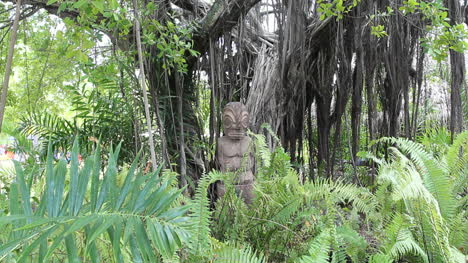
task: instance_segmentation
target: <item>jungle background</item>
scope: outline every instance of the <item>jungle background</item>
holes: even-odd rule
[[[2,0],[0,7],[0,72],[4,77],[0,101],[1,157],[0,189],[0,262],[399,262],[466,262],[467,255],[468,95],[466,68],[468,5],[464,0],[205,0],[22,0],[14,1]],[[222,108],[230,101],[242,101],[250,112],[250,132],[256,153],[256,199],[247,207],[236,195],[232,185],[232,175],[215,171],[217,139],[222,135]],[[227,195],[216,200],[212,186],[218,179],[227,182]]]

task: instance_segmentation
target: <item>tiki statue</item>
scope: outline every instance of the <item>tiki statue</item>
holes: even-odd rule
[[[234,182],[236,193],[249,205],[253,200],[253,188],[254,176],[253,172],[254,164],[254,156],[252,150],[251,139],[245,134],[249,123],[249,116],[246,108],[241,102],[230,102],[225,107],[223,114],[224,137],[219,138],[217,150],[217,163],[221,172],[231,172],[235,175]],[[217,192],[219,198],[225,194],[225,188],[223,182],[217,182]]]

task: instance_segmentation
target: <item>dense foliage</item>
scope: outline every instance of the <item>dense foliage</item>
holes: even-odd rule
[[[468,97],[465,54],[468,49],[468,2],[456,0],[144,0],[5,0],[0,2],[0,72],[4,78],[0,104],[0,262],[411,262],[467,262],[468,118]],[[250,112],[249,127],[255,159],[255,198],[249,206],[236,194],[234,174],[218,172],[216,157],[219,138],[223,135],[223,107],[230,101],[241,101]],[[224,181],[227,194],[218,199],[215,184]]]
[[[254,203],[248,206],[236,196],[229,174],[211,172],[200,179],[194,198],[189,200],[176,185],[176,174],[166,171],[144,172],[137,157],[129,167],[117,168],[117,161],[121,145],[115,148],[104,162],[101,158],[100,146],[80,164],[78,158],[78,142],[74,144],[70,164],[63,160],[53,161],[50,145],[45,168],[40,166],[28,172],[23,171],[21,164],[15,163],[16,179],[8,187],[8,206],[0,220],[2,227],[0,255],[3,260],[36,261],[61,260],[67,258],[71,262],[83,260],[95,262],[114,261],[173,262],[347,262],[464,262],[466,250],[466,187],[468,170],[468,132],[459,135],[452,145],[440,145],[436,154],[421,144],[404,139],[382,138],[375,144],[390,144],[386,159],[367,153],[378,165],[377,182],[373,191],[341,180],[334,181],[326,179],[304,180],[292,167],[288,156],[280,146],[271,152],[267,149],[262,135],[254,135],[259,168],[256,182]],[[211,211],[208,186],[218,180],[225,180],[228,193],[216,202],[215,209]]]

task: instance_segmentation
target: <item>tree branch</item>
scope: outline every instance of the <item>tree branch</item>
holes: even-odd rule
[[[60,12],[58,12],[60,4],[59,2],[54,3],[54,4],[49,5],[48,6],[46,1],[31,0],[27,0],[22,4],[25,5],[29,5],[39,9],[41,8],[45,9],[48,13],[56,15],[62,18],[68,17],[73,18],[74,18],[78,17],[79,13],[75,11],[68,10],[64,10]],[[0,0],[5,3],[10,2],[14,3],[16,1],[10,0]]]
[[[7,95],[8,90],[9,86],[9,82],[11,71],[15,46],[16,42],[17,35],[17,31],[19,24],[20,13],[21,5],[21,0],[18,0],[17,2],[14,21],[12,26],[8,51],[5,68],[5,74],[3,82],[2,91],[0,98],[0,133],[2,129],[2,126],[5,110]]]
[[[32,7],[29,8],[24,10],[23,10],[20,15],[19,19],[20,21],[29,17],[35,14],[40,8]],[[5,24],[1,26],[0,25],[0,30],[1,30],[5,28],[10,27],[13,25],[14,21],[8,20],[4,21],[1,22],[9,22]]]
[[[245,16],[254,5],[261,1],[259,0],[216,0],[204,17],[199,21],[199,29],[194,34],[194,49],[202,53],[203,53],[207,50],[209,38],[218,38],[225,32],[230,31],[233,27],[237,25],[239,18]],[[38,9],[42,8],[46,10],[48,13],[56,15],[61,18],[70,18],[75,19],[79,16],[79,12],[74,10],[62,10],[59,12],[60,3],[58,2],[48,5],[46,1],[38,0],[26,0],[23,5],[29,5]],[[202,16],[208,7],[200,1],[196,3],[192,0],[173,0],[171,3],[183,9],[193,12],[199,12]],[[110,32],[106,32],[114,42],[117,38]],[[4,2],[14,2],[14,0],[0,0]],[[97,23],[103,18],[102,17],[97,19]],[[118,45],[122,47],[126,45]]]
[[[197,14],[204,15],[206,14],[209,9],[209,6],[205,3],[202,1],[195,1],[195,4],[193,0],[174,0],[172,3],[177,6],[183,9]]]
[[[225,32],[230,31],[233,27],[237,25],[239,18],[246,15],[251,8],[261,0],[233,0],[229,1],[223,0],[216,0],[207,14],[200,22],[199,30],[194,35],[194,48],[201,53],[204,53],[207,49],[210,37],[213,38],[218,38]]]

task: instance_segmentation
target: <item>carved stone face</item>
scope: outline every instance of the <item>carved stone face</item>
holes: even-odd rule
[[[239,102],[230,102],[225,106],[223,114],[223,120],[224,134],[228,137],[232,139],[239,140],[243,138],[246,134],[246,130],[248,126],[249,122],[249,115],[246,106]]]

